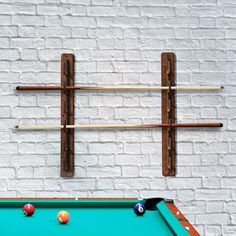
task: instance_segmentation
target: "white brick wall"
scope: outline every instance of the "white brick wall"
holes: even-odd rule
[[[0,197],[161,197],[174,198],[178,206],[203,235],[236,235],[236,95],[236,2],[232,0],[33,0],[0,0],[0,157]],[[221,129],[179,129],[177,137],[178,145],[177,177],[164,178],[161,173],[161,130],[146,130],[76,131],[75,177],[70,179],[59,178],[60,144],[60,133],[56,131],[15,131],[14,126],[18,124],[59,124],[60,101],[59,92],[15,92],[15,86],[22,84],[60,84],[60,54],[68,52],[76,55],[76,84],[97,85],[159,85],[161,80],[160,71],[160,56],[162,51],[174,51],[177,56],[177,82],[185,85],[196,84],[225,85],[225,90],[217,92],[178,92],[177,103],[178,122],[205,121],[222,121],[225,126]],[[109,92],[81,91],[76,93],[76,123],[84,124],[107,123],[160,123],[161,101],[160,92]]]

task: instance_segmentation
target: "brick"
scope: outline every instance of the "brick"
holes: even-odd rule
[[[12,23],[18,25],[31,25],[40,26],[44,24],[44,17],[42,16],[37,16],[21,15],[13,15],[12,18]]]
[[[159,144],[152,142],[148,142],[150,143],[142,143],[141,148],[142,153],[151,154],[159,154],[161,149],[161,144]]]
[[[105,17],[112,16],[123,15],[125,11],[124,12],[124,8],[120,7],[101,6],[91,6],[87,8],[88,16],[107,16]]]
[[[206,177],[204,176],[202,180],[203,186],[206,188],[213,188],[217,189],[215,188],[220,188],[221,184],[220,183],[220,179],[214,176],[215,177]]]
[[[11,39],[11,47],[16,48],[28,48],[26,49],[30,48],[34,49],[36,47],[43,47],[44,45],[44,40],[42,39],[31,39],[23,38],[19,38],[17,39]]]
[[[199,18],[195,17],[167,17],[165,20],[165,26],[169,27],[178,26],[180,28],[197,28],[199,25]]]
[[[192,172],[194,176],[221,176],[226,174],[226,171],[224,167],[219,166],[215,166],[211,165],[213,166],[198,166],[200,167],[195,166],[192,168]]]
[[[109,167],[111,166],[105,166],[101,167],[88,167],[87,170],[87,176],[90,177],[120,177],[121,175],[121,171],[120,167],[115,166]]]
[[[125,29],[124,32],[124,38],[138,38],[140,35],[139,29],[134,29],[136,28],[132,29]]]
[[[19,147],[19,153],[22,154],[26,153],[27,154],[35,153],[35,144],[33,143],[21,143]]]
[[[139,173],[138,167],[134,166],[125,166],[123,167],[122,168],[122,176],[127,177],[136,177],[140,174]]]
[[[125,59],[128,60],[141,60],[141,55],[139,51],[135,50],[127,50],[129,51],[125,51]]]
[[[21,59],[24,60],[37,60],[38,56],[37,50],[33,49],[24,49],[23,51],[22,49],[21,55]]]
[[[99,155],[98,159],[99,165],[103,166],[110,165],[115,165],[115,158],[113,154],[109,155],[110,154],[106,155],[102,154],[103,155]]]
[[[112,0],[92,0],[92,5],[112,5]]]
[[[46,65],[44,65],[46,64],[41,62],[35,61],[29,61],[31,62],[25,61],[14,61],[16,62],[12,63],[12,70],[15,71],[26,71],[30,72],[29,71],[33,72],[45,70]]]
[[[121,38],[123,37],[123,33],[122,29],[118,28],[97,28],[96,27],[95,32],[96,37],[101,38]]]
[[[140,9],[137,7],[126,7],[124,15],[128,16],[132,16],[139,17],[140,15]]]
[[[34,176],[38,178],[56,178],[60,172],[59,167],[49,167],[51,168],[45,167],[38,167],[40,168],[35,168],[34,171]]]
[[[141,113],[143,117],[148,117],[148,109],[146,108],[135,108],[131,109],[125,108],[117,108],[116,111],[116,117],[121,118],[125,117],[128,118],[135,118],[140,116]]]
[[[17,27],[15,26],[1,26],[0,29],[0,35],[1,37],[4,36],[8,37],[6,36],[12,37],[17,36]]]
[[[96,25],[95,19],[92,17],[79,17],[69,16],[65,16],[62,18],[62,22],[64,26],[77,26],[78,24],[78,20],[80,23],[79,22],[80,27],[85,27],[94,28]]]
[[[41,118],[45,117],[45,110],[42,108],[25,107],[16,107],[12,113],[13,116],[17,118]]]
[[[169,179],[167,180],[167,184],[168,188],[173,189],[186,189],[197,188],[201,187],[201,178],[178,178],[174,179]]]
[[[114,70],[112,62],[108,61],[110,62],[107,61],[105,62],[97,62],[97,71],[100,72],[113,72]]]
[[[103,178],[99,178],[97,181],[96,186],[98,189],[107,189],[109,190],[114,189],[114,179]]]
[[[145,177],[160,177],[161,169],[159,165],[157,166],[153,165],[151,166],[141,166],[140,169],[139,174],[140,172],[140,176]]]
[[[19,36],[24,37],[35,37],[36,35],[36,31],[35,27],[31,26],[19,26],[18,28],[18,32]]]
[[[236,159],[232,157],[234,157],[234,154],[228,154],[224,155],[221,159],[221,163],[224,165],[232,165],[236,164]]]
[[[54,198],[55,194],[59,197],[57,198],[69,198],[69,193],[64,191],[45,191],[45,190],[41,192],[37,191],[36,198]]]
[[[147,156],[143,155],[131,155],[123,154],[119,154],[118,156],[117,154],[116,163],[119,165],[144,165],[149,163],[149,158]]]
[[[11,179],[15,177],[15,169],[13,168],[0,168],[0,178],[4,178]]]
[[[222,187],[227,188],[235,188],[234,182],[235,184],[236,178],[234,177],[224,177],[221,179]]]
[[[0,38],[0,42],[1,48],[9,48],[10,42],[9,38]]]
[[[116,178],[115,181],[115,188],[122,189],[146,189],[148,186],[148,181],[149,183],[148,179],[142,178],[131,179],[129,178]]]
[[[196,143],[195,145],[195,149],[196,153],[227,153],[229,148],[227,143],[221,143],[221,145],[218,144],[220,143],[208,143],[210,144],[202,143]]]
[[[140,154],[141,152],[141,147],[140,143],[127,143],[129,142],[125,143],[124,148],[125,153],[130,154]]]
[[[61,190],[61,186],[60,181],[52,179],[44,179],[44,186],[45,190],[55,191],[59,191]]]
[[[220,213],[218,212],[222,213],[223,211],[223,203],[218,201],[208,201],[210,202],[206,202],[206,212],[211,213],[215,213],[213,212],[218,213],[216,212]]]
[[[186,201],[192,201],[190,200],[194,199],[194,190],[184,189],[183,190],[181,189],[179,190],[178,191],[178,200],[181,201],[185,202]]]
[[[181,211],[184,215],[185,213],[187,218],[189,215],[189,219],[191,223],[192,220],[192,216],[194,215],[187,213],[190,212],[195,212],[197,216],[198,213],[205,213],[205,202],[203,201],[190,201],[192,202],[187,203],[189,202],[180,205],[181,209],[182,209]],[[178,203],[176,203],[177,205],[178,207]]]
[[[145,39],[139,39],[133,38],[131,39],[117,39],[115,45],[116,48],[119,49],[136,49],[137,51],[137,48],[147,47],[149,45],[149,41]]]
[[[0,148],[0,153],[3,154],[16,154],[17,152],[17,143],[10,142],[6,143],[8,142],[4,143],[4,145],[1,145]]]
[[[230,195],[230,191],[225,189],[196,189],[195,191],[195,195],[196,199],[201,200],[219,200],[226,201],[231,199]]]
[[[213,213],[215,214],[202,214],[196,215],[196,223],[199,224],[207,224],[211,225],[220,224],[228,224],[230,220],[229,215],[230,214],[220,213],[221,214],[217,213]]]
[[[153,7],[142,7],[141,10],[141,15],[150,17],[154,17],[169,16],[174,16],[174,9],[169,7],[164,6],[166,7],[158,6],[160,7],[155,7],[151,6]]]
[[[122,144],[108,143],[90,143],[89,146],[89,152],[92,153],[115,153],[119,152],[118,153],[122,152],[123,148],[123,145]]]
[[[219,8],[218,8],[215,6],[193,6],[191,10],[190,9],[190,13],[192,16],[209,17],[219,17],[223,15],[223,11]]]
[[[94,166],[98,164],[98,160],[97,156],[93,155],[80,155],[79,159],[77,159],[75,160],[75,164],[83,167],[86,166]]]
[[[43,182],[42,180],[34,179],[22,179],[18,180],[12,180],[9,184],[8,190],[18,190],[22,191],[27,190],[43,190]]]
[[[192,143],[186,142],[179,142],[178,144],[177,142],[177,147],[178,153],[183,154],[193,154],[193,147]]]
[[[111,142],[116,142],[117,140],[116,133],[114,131],[108,130],[107,131],[105,130],[101,132],[99,136],[100,141]]]
[[[26,4],[28,5],[24,4],[1,4],[0,14],[6,14],[4,13],[11,14],[35,14],[36,12],[36,6],[34,5]],[[7,0],[6,2],[8,2]]]
[[[85,5],[89,5],[91,1],[89,0],[62,0],[61,2],[63,3],[72,4]]]
[[[122,198],[124,196],[123,191],[117,190],[97,190],[89,192],[89,198],[96,198],[94,197],[103,198],[107,198],[107,196],[110,196],[112,198]]]
[[[33,178],[34,172],[32,167],[20,167],[22,168],[18,168],[17,171],[17,177],[20,178]]]
[[[46,5],[38,5],[37,8],[37,13],[40,15],[61,15],[62,13],[66,13],[66,11],[67,9],[60,6]]]
[[[140,191],[140,195],[144,198],[150,198],[154,196],[158,196],[162,198],[172,199],[176,199],[177,193],[176,195],[176,190],[155,190],[149,189],[151,190],[142,190]]]
[[[71,29],[67,27],[57,26],[53,26],[55,27],[37,27],[36,31],[36,35],[39,37],[69,37],[71,34]]]
[[[60,150],[59,152],[59,147],[60,147],[59,143],[40,143],[36,145],[36,153],[39,154],[59,154]]]
[[[60,38],[49,38],[45,40],[46,46],[48,48],[62,48],[62,39]]]
[[[67,180],[63,181],[61,185],[62,185],[62,191],[66,191],[70,190],[68,191],[79,190],[87,190],[94,189],[95,187],[95,180],[91,178],[87,178],[83,179],[77,179],[76,181],[74,180]]]
[[[229,225],[231,226],[223,226],[222,229],[223,235],[228,235],[233,236],[234,235],[236,231],[236,227],[233,225]]]
[[[10,25],[11,18],[9,17],[11,16],[0,16],[1,24],[2,25]]]
[[[11,165],[16,166],[44,166],[46,163],[46,157],[41,155],[34,155],[25,154],[21,155],[11,155],[10,161],[11,159]]]
[[[124,54],[122,50],[93,50],[92,53],[92,59],[97,60],[120,60],[124,59]]]

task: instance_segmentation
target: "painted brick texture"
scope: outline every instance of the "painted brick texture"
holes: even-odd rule
[[[160,197],[173,198],[176,204],[197,228],[201,235],[236,235],[236,49],[236,2],[232,0],[32,0],[0,0],[0,197]],[[177,177],[163,178],[161,171],[161,130],[92,130],[75,131],[75,178],[59,178],[60,144],[60,131],[18,131],[13,128],[19,124],[60,124],[60,96],[58,92],[15,92],[16,85],[58,85],[60,81],[60,53],[74,53],[76,58],[75,68],[76,72],[75,81],[77,85],[161,85],[160,60],[162,51],[174,51],[177,56],[177,83],[184,85],[225,85],[224,91],[184,92],[177,92],[177,114],[179,122],[214,121],[224,122],[224,127],[220,129],[177,129]],[[161,98],[159,92],[120,92],[76,91],[75,124],[121,123],[159,123],[161,119]]]

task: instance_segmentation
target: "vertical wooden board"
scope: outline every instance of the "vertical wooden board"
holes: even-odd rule
[[[162,127],[162,172],[163,176],[175,176],[176,172],[175,167],[176,162],[175,153],[175,127]],[[164,86],[175,86],[175,54],[171,52],[166,52],[161,54],[161,78],[162,76],[161,85]],[[162,90],[162,124],[175,124],[175,90]],[[169,69],[170,73],[168,76],[168,70]],[[168,60],[170,64],[168,65]],[[169,82],[170,79],[170,84]],[[169,116],[170,113],[170,118]]]
[[[61,177],[70,177],[74,175],[74,129],[67,129],[63,128],[65,129],[61,129]],[[61,125],[74,125],[74,90],[61,90]],[[61,86],[74,86],[74,54],[61,54]],[[67,69],[68,66],[68,73],[65,72]],[[64,64],[67,63],[67,65]]]

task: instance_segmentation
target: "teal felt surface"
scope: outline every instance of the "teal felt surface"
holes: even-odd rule
[[[133,205],[138,201],[72,201],[60,201],[60,207],[58,207],[58,201],[29,201],[26,203],[34,203],[36,206],[35,214],[31,217],[25,217],[21,209],[26,202],[17,200],[12,202],[6,201],[0,201],[0,235],[5,236],[17,236],[22,235],[43,236],[89,236],[100,235],[123,236],[127,235],[132,236],[167,236],[176,235],[166,221],[168,221],[168,219],[163,218],[161,210],[150,211],[146,211],[145,215],[140,217],[135,215],[133,209]],[[56,215],[60,210],[65,210],[69,212],[70,216],[70,220],[67,224],[62,225],[57,222]]]

